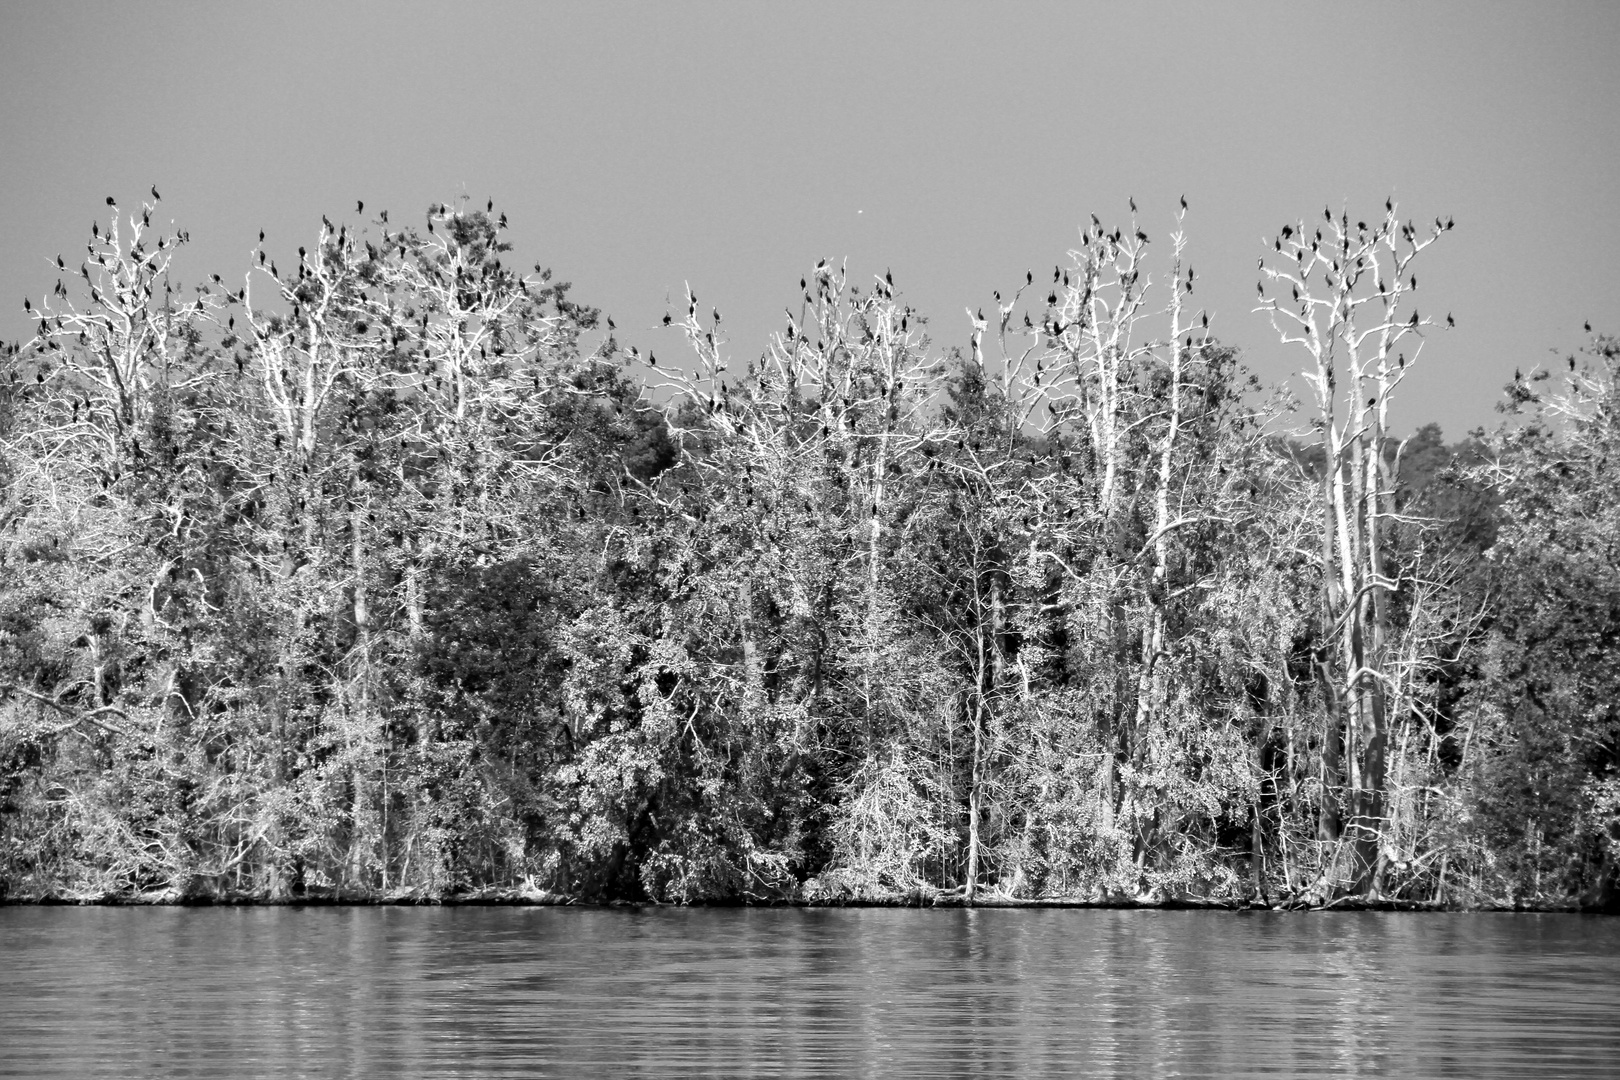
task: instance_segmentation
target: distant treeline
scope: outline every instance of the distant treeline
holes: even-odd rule
[[[25,898],[442,898],[481,892],[677,902],[926,899],[1222,900],[1325,905],[1348,897],[1456,905],[1611,904],[1620,863],[1620,341],[1594,336],[1581,360],[1514,379],[1502,428],[1447,447],[1433,425],[1404,440],[1385,431],[1387,407],[1431,322],[1411,307],[1407,262],[1450,226],[1333,216],[1283,228],[1268,256],[1258,303],[1309,358],[1317,398],[1306,408],[1262,391],[1200,312],[1181,240],[1093,222],[1067,264],[1014,283],[946,350],[886,278],[860,285],[826,262],[792,289],[782,331],[735,363],[717,310],[689,295],[664,321],[685,331],[688,356],[643,357],[547,271],[517,269],[495,208],[432,206],[423,225],[326,223],[283,271],[261,246],[246,276],[181,289],[168,267],[185,234],[158,235],[148,205],[97,222],[86,249],[28,309],[38,336],[0,357],[0,892]]]

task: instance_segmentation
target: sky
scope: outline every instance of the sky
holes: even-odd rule
[[[175,264],[180,279],[241,281],[261,227],[284,265],[318,234],[322,214],[353,223],[356,200],[419,226],[430,202],[491,198],[507,213],[521,266],[541,261],[617,322],[620,342],[675,359],[682,343],[660,318],[681,305],[685,282],[723,315],[734,359],[757,357],[818,259],[848,260],[852,282],[891,270],[903,301],[924,313],[940,348],[969,343],[967,309],[1066,259],[1091,213],[1120,224],[1133,197],[1148,235],[1167,234],[1180,196],[1188,198],[1188,253],[1217,336],[1240,347],[1265,382],[1287,381],[1308,358],[1280,344],[1252,301],[1263,239],[1327,206],[1372,219],[1390,194],[1415,221],[1451,216],[1457,227],[1418,259],[1420,309],[1455,315],[1456,330],[1431,336],[1391,414],[1398,431],[1437,421],[1450,439],[1499,419],[1492,409],[1511,373],[1576,351],[1593,329],[1620,333],[1620,3],[1532,3],[840,3],[121,4],[0,2],[0,339],[27,338],[22,299],[49,293],[58,251],[73,259],[111,194],[128,210],[155,183],[164,197],[157,217],[191,233]]]

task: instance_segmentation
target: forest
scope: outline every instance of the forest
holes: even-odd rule
[[[1515,375],[1496,426],[1449,445],[1433,424],[1400,438],[1389,420],[1406,372],[1450,318],[1419,309],[1414,264],[1452,225],[1327,210],[1284,224],[1263,250],[1253,317],[1296,351],[1307,395],[1262,386],[1208,325],[1181,227],[1150,239],[1134,220],[1086,222],[1067,263],[1003,284],[993,306],[938,330],[887,275],[862,282],[825,260],[784,285],[781,328],[765,342],[729,342],[717,306],[688,292],[662,322],[685,333],[682,356],[643,355],[547,269],[517,267],[505,214],[461,200],[401,226],[383,213],[320,225],[283,274],[262,238],[249,264],[184,285],[169,270],[188,233],[155,227],[156,191],[134,211],[109,204],[76,254],[24,304],[35,335],[0,354],[0,896],[13,901],[438,901],[468,898],[679,903],[1176,903],[1613,909],[1620,889],[1620,338],[1592,332],[1579,356]]]

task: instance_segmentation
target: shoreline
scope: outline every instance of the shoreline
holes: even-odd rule
[[[89,896],[54,896],[0,899],[0,907],[371,907],[573,907],[595,909],[729,908],[1012,909],[1187,911],[1216,911],[1238,914],[1263,912],[1510,913],[1620,915],[1616,907],[1581,903],[1532,904],[1495,902],[1473,905],[1348,897],[1326,904],[1291,901],[1272,904],[1234,900],[1169,899],[1165,900],[1097,900],[1061,897],[1021,899],[990,897],[969,901],[959,895],[925,896],[900,894],[892,897],[832,900],[720,901],[678,904],[625,900],[589,901],[561,894],[499,889],[442,897],[327,895],[319,894],[278,898],[244,895],[178,897],[168,893]]]

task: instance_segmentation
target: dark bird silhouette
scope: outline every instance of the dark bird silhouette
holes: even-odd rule
[[[666,312],[663,317],[662,321],[664,326],[668,326],[672,324],[672,316]]]
[[[1569,369],[1572,373],[1575,369],[1577,365],[1575,359],[1572,355],[1567,358]]]
[[[1130,212],[1134,215],[1137,211],[1137,207],[1132,196],[1128,201]]]
[[[1446,319],[1446,323],[1448,327],[1454,327],[1455,325],[1454,319],[1451,313],[1448,313]]]
[[[487,201],[486,208],[486,212],[493,212],[493,202],[492,198]]]
[[[258,235],[259,242],[262,244],[265,238],[265,232],[261,229]]]
[[[160,196],[155,184],[151,188],[151,194],[155,202],[156,201],[160,201]]]
[[[1188,204],[1185,195],[1180,196],[1180,206],[1183,211],[1186,211],[1188,208]]]
[[[1386,212],[1393,212],[1393,206],[1392,199],[1387,198],[1385,206],[1386,206]]]
[[[363,213],[363,200],[357,200],[356,211],[357,214]]]
[[[30,299],[26,297],[24,299],[24,304],[23,304],[25,312],[31,312],[32,308]]]
[[[1586,333],[1591,333],[1592,328],[1590,322],[1588,321],[1584,323],[1584,329]]]
[[[114,197],[108,196],[105,201],[107,206],[116,206],[116,203]]]
[[[60,254],[56,258],[56,264],[59,270],[65,270],[65,263]]]
[[[1135,236],[1138,241],[1142,243],[1148,243],[1148,238],[1144,231],[1140,230],[1136,230]]]
[[[302,260],[306,255],[306,251],[305,247],[301,246],[298,249],[298,254]]]

